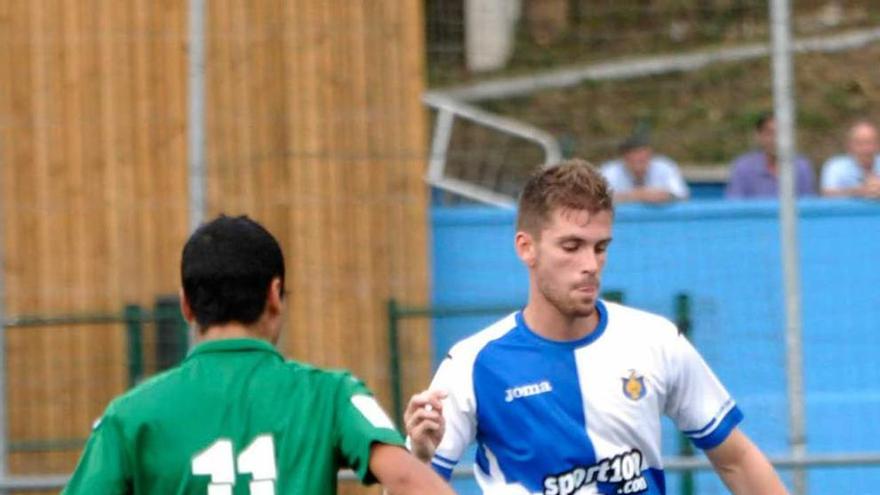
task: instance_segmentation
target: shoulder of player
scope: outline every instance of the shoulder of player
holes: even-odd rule
[[[516,328],[516,313],[512,313],[472,335],[457,342],[449,351],[448,357],[460,362],[473,361],[480,352],[490,343],[502,337]]]
[[[166,387],[173,387],[173,383],[179,372],[179,368],[175,367],[148,378],[110,401],[101,421],[105,421],[110,416],[122,424],[134,419],[142,417],[145,410],[151,409],[154,405],[163,402],[156,397],[161,396]]]
[[[608,312],[608,325],[628,334],[637,333],[641,339],[650,342],[662,343],[678,337],[679,331],[675,324],[665,317],[654,313],[612,302],[605,302],[605,306]]]
[[[285,366],[290,372],[292,377],[297,377],[310,383],[315,387],[319,387],[325,390],[330,389],[338,389],[344,386],[362,387],[366,388],[365,383],[349,370],[338,368],[323,368],[313,365],[292,360],[285,361]]]
[[[138,402],[142,400],[150,401],[155,399],[150,398],[156,391],[168,386],[177,378],[181,371],[179,367],[174,367],[147,378],[127,391],[115,398],[112,402],[118,405],[118,407],[123,407],[131,403],[136,407]]]

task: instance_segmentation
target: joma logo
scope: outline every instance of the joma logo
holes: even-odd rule
[[[506,390],[505,402],[511,402],[517,399],[531,396],[546,393],[552,391],[552,387],[549,381],[546,381],[510,388]]]

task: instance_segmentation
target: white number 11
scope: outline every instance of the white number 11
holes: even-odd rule
[[[238,474],[252,474],[252,480],[249,485],[251,495],[275,495],[275,482],[277,476],[274,447],[272,435],[265,434],[257,436],[237,457]],[[211,482],[208,486],[207,495],[232,495],[232,489],[235,483],[236,471],[234,464],[233,446],[231,440],[222,438],[217,440],[205,449],[192,458],[192,474],[197,475],[207,475],[211,477]]]

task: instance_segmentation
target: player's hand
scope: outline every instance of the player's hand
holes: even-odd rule
[[[863,196],[872,199],[876,199],[880,198],[880,177],[872,175],[867,177],[864,183],[863,188]]]
[[[442,401],[447,395],[446,391],[436,390],[427,390],[413,396],[410,400],[404,413],[404,419],[406,432],[409,437],[413,454],[422,461],[429,462],[433,456],[436,448],[442,439],[445,429],[445,423],[442,413]]]

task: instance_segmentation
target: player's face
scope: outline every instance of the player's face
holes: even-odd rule
[[[568,317],[584,317],[592,315],[599,295],[601,274],[606,261],[607,249],[611,241],[613,214],[609,211],[591,213],[585,210],[557,209],[553,213],[548,224],[544,226],[539,239],[535,240],[534,260],[530,266],[536,288],[544,298],[562,314]]]

